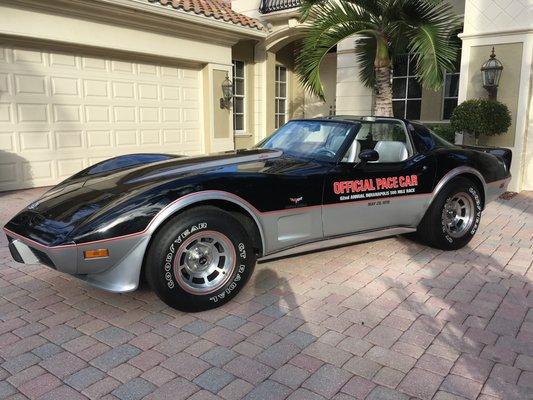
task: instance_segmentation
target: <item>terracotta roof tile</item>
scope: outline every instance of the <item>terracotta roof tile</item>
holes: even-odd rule
[[[263,26],[259,20],[243,15],[232,10],[231,6],[223,0],[147,0],[153,3],[158,3],[165,6],[168,5],[173,7],[173,8],[206,16],[244,26],[262,30]]]

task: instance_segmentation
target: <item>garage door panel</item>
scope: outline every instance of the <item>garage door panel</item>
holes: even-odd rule
[[[15,76],[15,92],[18,96],[18,94],[47,95],[46,77],[41,75],[17,74]]]
[[[159,94],[158,85],[156,84],[146,83],[142,83],[137,86],[138,94],[138,98],[141,100],[159,100]]]
[[[19,133],[20,143],[20,147],[21,152],[36,151],[53,151],[50,138],[50,131],[24,131]]]
[[[167,152],[177,154],[200,154],[202,150],[199,70],[65,53],[45,52],[28,49],[7,49],[0,46],[0,175],[0,190],[55,184],[78,170],[105,159],[119,155],[137,152]]]
[[[114,122],[119,123],[133,123],[137,122],[136,108],[132,106],[113,106],[114,116]]]
[[[156,77],[158,74],[158,70],[157,66],[149,64],[138,64],[138,71],[139,75]]]
[[[55,180],[53,164],[54,164],[54,160],[42,160],[40,161],[26,161],[22,162],[22,169],[23,179],[25,182],[38,184],[39,183],[46,184],[46,182],[54,181]]]
[[[58,174],[58,178],[63,179],[67,178],[85,168],[85,159],[81,158],[77,158],[69,159],[65,158],[65,159],[58,160],[57,165]]]
[[[26,103],[18,103],[17,106],[17,123],[49,123],[49,117],[48,104]]]
[[[131,146],[137,146],[138,142],[137,137],[137,131],[133,130],[116,130],[115,133],[116,141],[116,145],[120,147]]]
[[[0,73],[0,92],[3,96],[8,95],[12,95],[10,80],[10,75],[6,73]]]
[[[112,133],[111,131],[103,130],[90,130],[92,131],[87,131],[88,145],[89,148],[103,147],[107,147],[111,146],[113,142]]]
[[[113,60],[112,62],[111,60],[111,70],[118,73],[123,74],[134,74],[135,72],[135,67],[133,63],[126,62]]]
[[[81,98],[81,89],[80,91],[81,80],[76,78],[60,77],[55,76],[51,78],[51,86],[52,96],[59,97],[63,96],[76,97]]]
[[[85,79],[83,83],[84,85],[84,98],[95,98],[100,99],[109,97],[108,81],[103,80],[89,79]]]
[[[162,99],[168,101],[174,101],[172,100],[180,101],[181,98],[179,90],[179,87],[175,86],[170,86],[164,85],[161,87],[162,95]]]
[[[14,138],[14,132],[0,132],[0,150],[9,151],[15,151]]]
[[[45,58],[43,53],[39,51],[30,50],[24,49],[15,49],[12,51],[13,57],[13,62],[24,65],[25,64],[44,64],[44,60]]]
[[[12,105],[9,103],[0,103],[0,122],[7,123],[14,123],[13,113],[12,109]]]
[[[149,130],[151,129],[144,129],[146,130],[141,130],[140,134],[141,144],[144,145],[160,145],[161,143],[160,131],[155,129]]]
[[[56,149],[60,151],[63,150],[83,149],[84,145],[84,141],[83,139],[84,135],[83,131],[55,131],[55,137]]]
[[[79,69],[79,57],[74,55],[62,54],[51,53],[49,56],[50,62],[50,66],[59,68],[63,69],[67,68],[68,69]]]
[[[141,107],[140,110],[140,122],[143,123],[159,123],[160,121],[160,115],[159,111],[160,111],[158,107]]]
[[[7,186],[8,185],[16,185],[21,181],[20,175],[18,171],[19,167],[18,163],[14,161],[10,162],[0,162],[0,184]]]
[[[80,104],[67,105],[65,104],[53,104],[52,106],[54,119],[52,120],[56,123],[82,123],[81,106]]]
[[[106,105],[87,105],[84,107],[85,115],[85,123],[111,123],[110,114],[110,107]]]
[[[134,83],[130,82],[118,82],[116,81],[112,83],[113,91],[113,96],[117,99],[135,99],[135,87]]]
[[[104,59],[91,57],[83,57],[82,60],[82,69],[88,70],[91,71],[100,71],[100,72],[109,70],[108,69],[108,61]]]

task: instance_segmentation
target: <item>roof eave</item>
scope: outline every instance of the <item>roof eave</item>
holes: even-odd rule
[[[167,17],[186,22],[191,22],[203,26],[211,28],[216,28],[225,31],[242,35],[248,38],[255,38],[260,39],[267,36],[267,32],[251,26],[247,26],[229,21],[194,13],[194,12],[177,9],[169,5],[165,6],[157,2],[149,2],[146,0],[96,0],[99,2],[113,5],[118,5],[132,9]]]
[[[28,8],[63,15],[86,18],[112,24],[118,24],[130,27],[193,39],[228,45],[232,45],[243,39],[261,40],[267,36],[267,31],[222,20],[151,3],[146,0],[94,0],[90,1],[82,0],[19,0],[7,4],[11,7]]]

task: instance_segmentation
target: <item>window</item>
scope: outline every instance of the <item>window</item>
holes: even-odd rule
[[[234,92],[233,101],[233,125],[235,133],[243,133],[245,130],[245,64],[241,61],[233,60],[233,94]]]
[[[259,148],[274,149],[279,149],[288,154],[316,159],[331,161],[335,159],[339,150],[354,127],[354,125],[338,121],[312,121],[308,120],[300,121],[297,120],[288,122],[258,145]]]
[[[445,76],[444,88],[443,93],[443,103],[442,120],[449,120],[451,116],[453,111],[458,103],[459,74],[459,72],[452,72],[450,73],[446,71]]]
[[[417,79],[416,70],[416,61],[413,56],[406,54],[395,57],[393,67],[393,78],[392,82],[393,100],[393,113],[395,117],[408,119],[419,120],[421,112],[422,92],[421,86]]]
[[[446,71],[445,76],[443,95],[443,99],[442,120],[449,120],[454,110],[458,103],[458,96],[460,73],[460,64],[461,56],[459,51],[458,57],[455,63],[454,72],[450,72]]]
[[[353,143],[348,150],[343,159],[346,162],[357,162],[360,151],[373,149],[379,153],[379,159],[374,163],[383,163],[400,162],[405,160],[413,154],[413,149],[404,125],[401,121],[387,120],[378,120],[374,122],[362,122],[361,126],[356,135]]]
[[[275,85],[275,127],[276,129],[280,127],[286,123],[287,111],[287,69],[282,66],[276,66]]]

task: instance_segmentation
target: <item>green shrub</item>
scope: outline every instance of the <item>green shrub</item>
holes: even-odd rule
[[[428,125],[428,128],[432,130],[436,135],[447,141],[451,143],[455,143],[455,129],[452,128],[451,124],[447,123],[443,123],[445,124],[438,124]]]
[[[498,135],[503,134],[507,131],[511,124],[511,115],[506,105],[497,101],[482,99],[470,99],[458,105],[453,112],[450,121],[452,127],[455,131],[467,133],[474,136],[478,140],[481,135]]]

